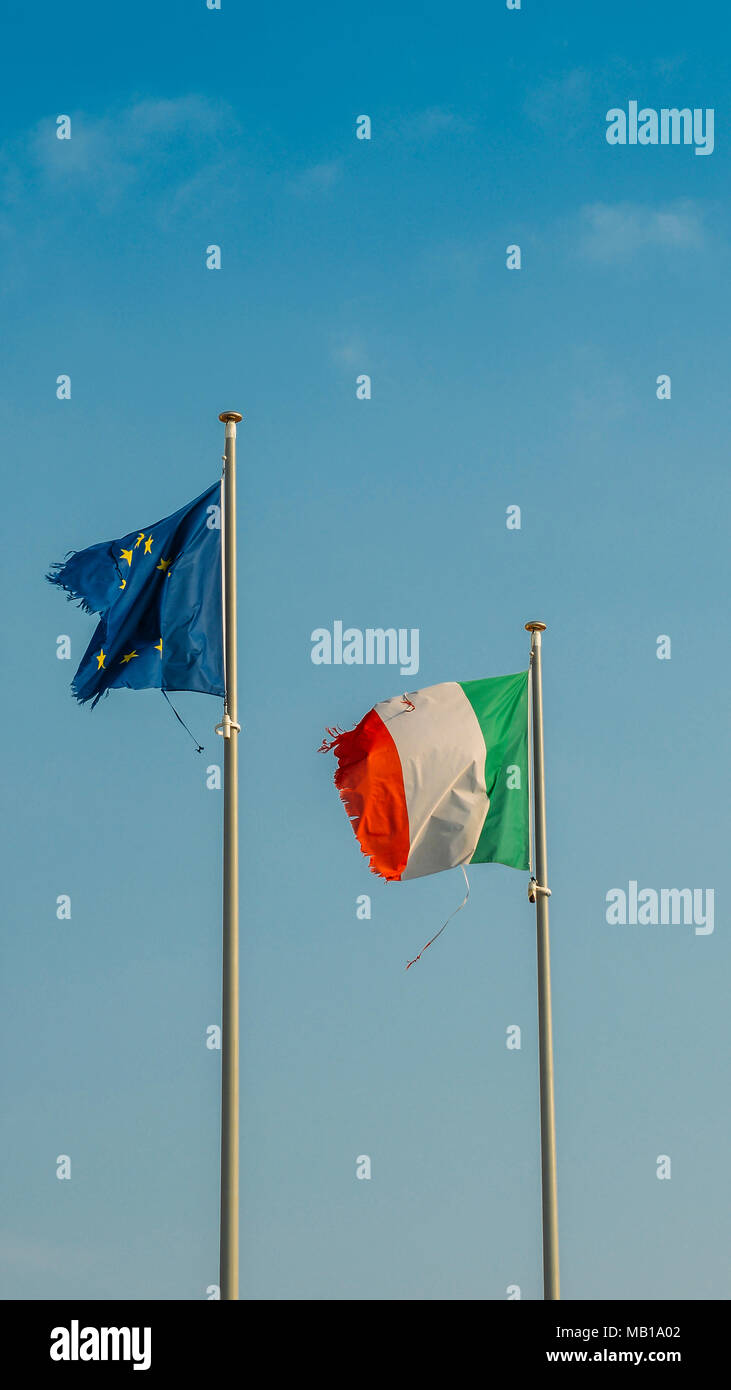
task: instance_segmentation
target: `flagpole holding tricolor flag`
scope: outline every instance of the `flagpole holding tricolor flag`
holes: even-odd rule
[[[533,801],[535,857],[535,878],[530,878],[529,899],[536,904],[539,1046],[539,1074],[542,1187],[543,1270],[544,1300],[560,1300],[557,1182],[551,994],[549,923],[547,868],[541,654],[541,635],[547,626],[537,620],[524,625],[531,634],[531,666],[533,749]]]
[[[218,416],[225,425],[225,442],[222,505],[223,622],[225,688],[223,720],[217,729],[224,739],[223,914],[222,993],[221,1185],[220,1258],[220,1296],[222,1300],[238,1300],[239,1240],[239,1021],[238,778],[237,658],[236,527],[236,424],[242,420],[242,414],[228,410]]]

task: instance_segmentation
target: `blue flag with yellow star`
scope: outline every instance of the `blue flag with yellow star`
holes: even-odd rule
[[[221,543],[221,486],[220,479],[197,499],[169,517],[120,538],[70,554],[65,562],[53,565],[47,577],[88,612],[101,614],[99,623],[74,678],[71,689],[79,703],[93,702],[92,707],[112,688],[186,690],[224,696]]]

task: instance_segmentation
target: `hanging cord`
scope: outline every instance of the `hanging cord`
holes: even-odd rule
[[[463,864],[461,866],[467,888],[466,894],[460,905],[450,915],[437,933],[426,944],[417,956],[406,965],[406,971],[418,960],[424,952],[441,934],[452,919],[466,904],[470,896],[470,888],[469,881]]]
[[[224,685],[223,712],[225,716],[228,711],[226,656],[227,643],[226,638],[226,587],[225,580],[226,568],[225,545],[225,489],[226,453],[221,456],[222,461],[220,503],[221,553],[221,587],[222,609],[222,645]]]
[[[538,884],[535,876],[534,853],[534,831],[533,754],[534,749],[533,736],[533,697],[534,663],[533,650],[531,650],[529,675],[529,721],[528,726],[529,740],[528,763],[529,815],[529,871],[528,898],[530,903],[536,903],[539,895],[551,896],[551,890],[546,886]]]
[[[533,661],[533,652],[531,649],[529,670],[528,713],[528,788],[529,796],[528,811],[529,833],[529,872],[531,880],[534,879],[533,811]]]
[[[164,688],[161,692],[167,702],[178,720],[182,725],[193,741],[196,745],[196,752],[201,753],[203,750],[203,745],[200,745],[178,712],[172,704]]]
[[[224,690],[225,688],[225,652],[226,648],[225,637],[225,599],[223,554],[224,532],[224,518],[223,514],[224,492],[223,481],[225,470],[225,453],[222,457],[223,465],[221,479],[221,504],[220,513],[222,548],[222,563],[221,570],[222,592],[222,630],[224,674]],[[166,692],[163,688],[161,692],[173,712],[196,746],[196,753],[204,752],[204,746],[199,743],[169,699]],[[226,711],[226,698],[224,694],[224,714]],[[122,576],[117,564],[118,573]]]

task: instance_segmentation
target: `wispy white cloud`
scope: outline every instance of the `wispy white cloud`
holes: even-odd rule
[[[486,257],[484,243],[479,240],[468,241],[449,237],[426,246],[413,257],[412,272],[417,278],[436,285],[441,283],[454,289],[468,289],[476,285],[483,274]]]
[[[98,1252],[73,1244],[63,1245],[31,1237],[19,1237],[4,1231],[0,1240],[0,1266],[13,1273],[24,1274],[55,1274],[72,1266],[75,1273],[89,1269],[98,1256]]]
[[[564,73],[557,77],[548,78],[528,94],[524,108],[527,116],[536,123],[547,128],[557,124],[561,125],[566,133],[570,133],[577,116],[588,107],[592,84],[591,74],[585,69],[577,68]]]
[[[472,130],[472,122],[462,114],[454,112],[442,107],[434,106],[409,114],[394,125],[392,133],[408,141],[428,141],[444,134],[458,135]]]
[[[329,191],[340,179],[342,172],[342,163],[340,159],[315,164],[304,169],[288,181],[291,191],[301,196],[308,196]]]
[[[443,135],[455,135],[471,130],[471,123],[464,116],[440,107],[432,107],[413,112],[391,121],[384,120],[383,126],[378,128],[378,138],[386,143],[416,144],[429,142]],[[346,167],[346,159],[340,158],[324,160],[303,169],[288,179],[288,186],[291,192],[302,197],[317,196],[330,191],[341,179]]]
[[[331,341],[330,352],[333,362],[344,368],[355,368],[362,367],[363,363],[367,361],[366,351],[363,339],[359,334],[354,332],[349,333],[341,332],[334,335]]]
[[[609,424],[626,418],[632,407],[634,399],[632,385],[620,366],[603,351],[593,344],[578,344],[571,350],[566,366],[568,383],[567,418],[580,433],[585,442],[603,439]]]
[[[659,56],[652,60],[652,71],[662,78],[674,78],[685,64],[686,60],[685,55],[676,55],[678,56],[664,57]]]
[[[39,195],[63,199],[65,204],[86,200],[100,212],[114,212],[129,195],[149,195],[153,207],[159,208],[172,193],[179,196],[188,184],[199,192],[202,181],[210,192],[221,179],[224,146],[237,136],[237,122],[228,105],[194,94],[171,99],[143,99],[96,117],[82,111],[64,113],[71,117],[71,139],[56,139],[56,115],[49,115],[18,138],[5,143],[0,150],[0,186],[6,210],[15,211]]]
[[[703,207],[693,200],[683,199],[661,206],[645,205],[626,201],[613,204],[599,202],[585,205],[580,210],[580,250],[591,259],[606,261],[626,259],[640,251],[652,248],[663,248],[673,250],[690,250],[702,247],[706,240]]]

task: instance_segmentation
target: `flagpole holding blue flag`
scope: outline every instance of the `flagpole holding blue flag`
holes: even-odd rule
[[[223,719],[217,730],[224,738],[223,914],[222,993],[221,1186],[220,1257],[220,1296],[222,1300],[237,1300],[239,1280],[239,911],[238,888],[238,736],[240,729],[237,712],[236,497],[236,425],[243,419],[241,414],[229,410],[218,417],[225,425],[225,444],[222,501],[223,624],[225,687]]]
[[[532,693],[533,758],[533,799],[535,854],[535,878],[531,873],[529,897],[536,905],[538,996],[540,1120],[541,1144],[543,1262],[544,1300],[560,1300],[556,1141],[555,1120],[549,926],[547,867],[541,652],[541,635],[547,626],[541,621],[531,621],[524,626],[531,633],[530,674]]]
[[[239,412],[228,411],[218,417],[225,425],[224,473],[200,495],[171,514],[112,539],[66,553],[63,561],[53,563],[45,578],[98,621],[70,687],[79,704],[93,708],[113,690],[160,690],[170,705],[169,692],[194,691],[224,699],[223,718],[215,731],[224,737],[223,915],[222,946],[222,1060],[220,1298],[238,1299],[239,1071],[238,849],[237,670],[235,444]]]

